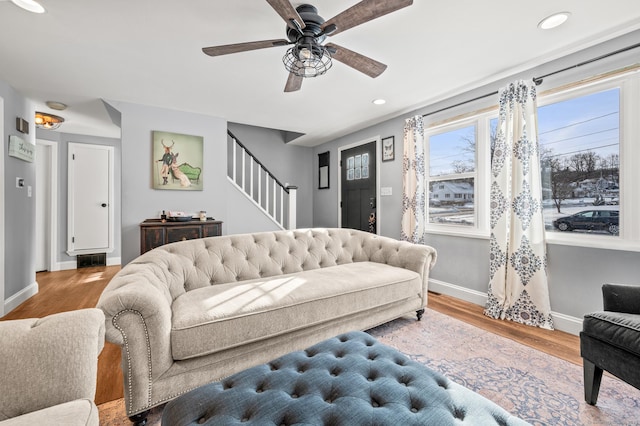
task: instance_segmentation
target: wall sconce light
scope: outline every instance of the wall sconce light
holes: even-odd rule
[[[35,112],[35,123],[37,127],[49,130],[54,130],[58,128],[65,121],[64,118],[51,114],[40,112]]]
[[[16,117],[16,130],[17,130],[22,133],[27,134],[29,133],[29,123],[25,120],[20,117]]]

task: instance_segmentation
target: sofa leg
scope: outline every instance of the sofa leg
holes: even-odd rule
[[[598,397],[603,371],[602,369],[598,367],[593,363],[583,358],[584,389],[586,402],[591,405],[596,405]]]
[[[147,417],[150,411],[151,410],[147,410],[147,411],[142,412],[129,417],[129,419],[133,424],[135,426],[142,426],[146,425],[147,421]]]
[[[416,311],[417,319],[419,321],[420,321],[425,311],[425,309],[421,309]]]

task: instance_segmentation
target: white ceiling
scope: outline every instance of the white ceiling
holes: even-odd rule
[[[37,110],[53,112],[43,104],[47,99],[67,103],[70,108],[60,113],[66,120],[61,132],[119,137],[119,129],[111,123],[99,99],[131,102],[215,116],[233,122],[303,133],[294,143],[311,147],[420,107],[640,28],[640,0],[539,0],[531,2],[508,0],[458,0],[438,1],[414,0],[414,5],[328,38],[328,40],[389,65],[386,71],[375,80],[338,62],[324,76],[305,80],[299,92],[283,93],[287,75],[281,60],[287,47],[278,47],[217,57],[204,56],[201,47],[285,37],[285,23],[265,0],[40,0],[47,12],[41,15],[29,13],[4,0],[0,0],[0,78],[34,102]],[[359,1],[355,0],[312,0],[326,20]],[[567,24],[546,32],[537,28],[539,20],[557,11],[568,11],[572,14]],[[375,106],[370,102],[377,97],[388,100],[384,106]]]

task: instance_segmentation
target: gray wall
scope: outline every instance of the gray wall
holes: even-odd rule
[[[67,255],[67,236],[68,188],[68,143],[74,143],[113,146],[115,159],[114,172],[114,198],[115,202],[114,211],[114,251],[107,254],[107,258],[113,260],[108,262],[118,264],[121,256],[121,211],[120,207],[121,191],[121,141],[117,139],[85,135],[80,135],[37,129],[36,133],[37,139],[58,142],[58,249],[55,257],[59,263],[74,262],[77,258]]]
[[[424,114],[497,91],[501,87],[518,78],[527,79],[544,75],[637,43],[640,36],[640,30],[619,38],[567,56],[515,75],[507,76],[493,83],[484,85],[375,125],[314,148],[314,169],[317,169],[317,154],[326,151],[331,153],[330,190],[315,190],[313,202],[314,210],[314,226],[338,226],[337,210],[338,148],[375,137],[395,136],[395,161],[382,163],[381,171],[381,186],[392,186],[393,196],[380,197],[384,215],[380,230],[383,235],[399,238],[402,200],[402,169],[403,131],[405,119],[418,114]],[[568,318],[571,327],[578,324],[572,319],[581,319],[585,313],[602,308],[600,287],[604,282],[639,283],[640,253],[548,244],[551,308],[557,313],[556,322],[564,315],[574,318]],[[488,265],[489,245],[488,239],[431,234],[426,236],[427,243],[438,250],[439,261],[431,273],[433,289],[482,304],[480,294],[486,293],[489,279]],[[539,93],[557,86],[637,63],[638,48],[595,63],[571,70],[546,79],[538,89]],[[497,105],[497,96],[490,97],[425,118],[428,123]],[[314,176],[314,189],[318,178]],[[574,333],[575,329],[565,328]]]
[[[35,187],[35,162],[27,162],[8,155],[9,135],[18,135],[23,139],[35,144],[35,127],[33,123],[34,109],[29,101],[4,82],[0,81],[0,95],[4,100],[4,133],[3,138],[4,172],[5,197],[4,201],[5,233],[5,269],[4,280],[5,290],[4,294],[5,300],[35,283],[35,259],[33,255],[35,248],[35,197],[27,197],[27,186]],[[21,117],[30,122],[30,131],[28,135],[20,133],[16,130],[16,117]],[[21,177],[25,179],[25,188],[16,188],[16,177]]]

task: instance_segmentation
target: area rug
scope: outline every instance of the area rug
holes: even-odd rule
[[[513,414],[534,425],[558,425],[567,426],[598,425],[640,425],[640,391],[607,374],[603,377],[597,405],[592,407],[584,402],[582,367],[549,355],[506,338],[491,333],[440,313],[427,309],[421,323],[405,317],[368,331],[380,341],[397,349],[413,359],[445,375],[454,381],[490,399]]]
[[[413,317],[402,318],[367,331],[381,342],[397,349],[416,361],[444,374],[454,381],[488,398],[515,415],[534,425],[590,426],[603,425],[640,425],[640,391],[608,375],[603,378],[597,407],[584,403],[581,367],[510,340],[496,335],[427,308],[422,321],[418,322]],[[124,403],[122,399],[99,405],[101,426],[131,425],[125,414]],[[158,407],[150,413],[148,425],[159,426],[163,407]]]

